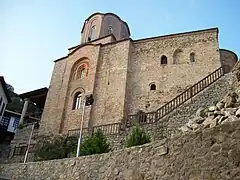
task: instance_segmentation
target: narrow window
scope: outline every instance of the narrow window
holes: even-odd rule
[[[80,79],[81,78],[82,80],[85,76],[85,69],[84,67],[81,71]]]
[[[90,32],[88,40],[89,41],[93,40],[94,38],[96,26],[94,26],[96,25],[92,26]]]
[[[80,92],[76,93],[76,94],[74,98],[73,109],[74,110],[79,109],[81,105],[81,97],[82,97]]]
[[[112,34],[113,32],[112,25],[109,25],[108,28],[108,34]]]
[[[2,116],[4,111],[5,105],[5,103],[3,103],[0,113],[0,118]]]
[[[190,56],[190,62],[195,62],[195,53],[191,53]]]
[[[161,58],[161,64],[163,64],[163,65],[167,64],[167,58],[164,54]]]
[[[150,89],[151,90],[156,90],[156,85],[155,84],[151,84]]]
[[[1,108],[2,100],[2,96],[0,99],[0,106]]]

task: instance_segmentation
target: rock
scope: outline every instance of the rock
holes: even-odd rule
[[[230,115],[235,115],[235,114],[238,109],[239,108],[227,108],[224,110],[230,113]]]
[[[236,111],[235,115],[238,117],[240,117],[240,108]]]
[[[220,124],[227,118],[225,116],[221,116],[218,121],[217,123]]]
[[[183,126],[178,129],[183,133],[185,133],[191,131],[191,129],[186,126]]]
[[[198,124],[193,121],[194,120],[189,120],[189,121],[186,125],[187,127],[193,130],[196,130],[198,128]]]
[[[218,110],[214,111],[215,116],[216,115],[219,115],[224,116],[226,114],[222,111],[219,111]]]
[[[207,116],[209,117],[210,116],[214,116],[214,112],[207,112]]]
[[[212,118],[214,117],[210,117],[206,118],[206,120],[202,123],[204,126],[204,128],[206,128],[210,127],[211,128],[216,126],[217,124],[217,120],[215,119]]]
[[[224,103],[220,101],[220,102],[217,103],[216,106],[218,110],[220,110],[224,107]]]
[[[235,106],[234,105],[237,101],[238,95],[234,92],[232,91],[231,90],[225,98],[225,108],[231,107]]]
[[[206,115],[205,108],[201,107],[197,110],[196,115],[196,117],[206,117]]]
[[[231,115],[226,119],[221,122],[221,124],[222,124],[230,122],[237,121],[240,119],[236,117],[237,116]]]
[[[206,119],[202,118],[204,117],[198,116],[194,118],[193,117],[192,121],[198,124],[200,124]]]
[[[225,108],[232,107],[234,106],[234,101],[232,97],[228,96],[226,98]]]
[[[231,115],[229,111],[223,111],[224,113],[224,117],[227,118]]]
[[[212,112],[218,109],[217,108],[216,106],[210,106],[208,109],[208,111]]]

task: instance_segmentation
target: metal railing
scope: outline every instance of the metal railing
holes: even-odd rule
[[[224,72],[229,72],[229,67],[227,66],[222,66],[198,82],[193,85],[170,101],[161,107],[156,111],[147,113],[141,112],[137,114],[132,115],[128,115],[126,123],[127,128],[128,127],[132,126],[136,122],[142,124],[150,124],[158,121],[165,116],[190,99],[203,90],[216,81],[224,75]]]

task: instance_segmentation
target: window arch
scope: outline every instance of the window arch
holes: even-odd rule
[[[88,73],[89,65],[88,67],[88,62],[84,60],[81,60],[79,61],[73,65],[71,76],[72,76],[71,79],[73,81],[79,79],[83,79],[87,77]]]
[[[150,90],[156,90],[156,85],[154,83],[150,85]]]
[[[193,53],[190,53],[190,62],[195,62],[195,53],[191,52]]]
[[[180,49],[178,49],[174,51],[173,56],[173,64],[179,64],[181,59],[183,59],[182,54],[183,51]]]
[[[164,55],[162,55],[161,59],[161,63],[162,65],[166,65],[167,63],[167,57]]]
[[[80,109],[81,105],[81,102],[82,96],[81,92],[77,92],[76,94],[75,92],[73,103],[72,109],[75,110]]]

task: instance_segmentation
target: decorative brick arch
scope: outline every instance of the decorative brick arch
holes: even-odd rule
[[[83,58],[82,58],[75,62],[73,66],[72,67],[71,72],[71,76],[70,81],[74,81],[78,79],[82,79],[88,76],[89,70],[89,59],[85,57]]]

